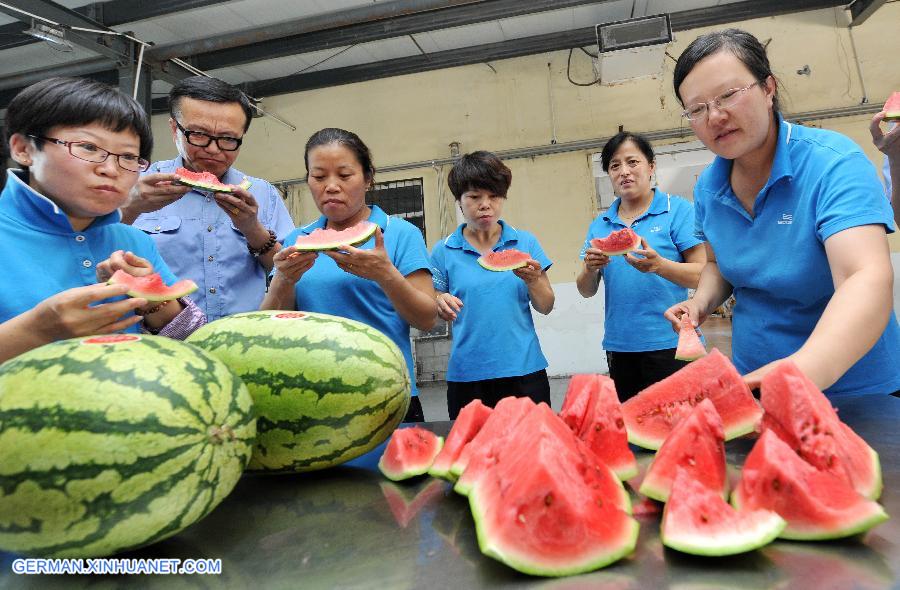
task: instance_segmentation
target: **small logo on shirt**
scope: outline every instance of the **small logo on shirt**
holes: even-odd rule
[[[656,225],[657,226],[653,226],[649,231],[650,233],[654,233],[662,231],[662,229],[660,226]]]
[[[781,219],[777,221],[777,224],[782,225],[788,225],[792,224],[792,218],[793,218],[792,214],[786,213],[784,213]]]

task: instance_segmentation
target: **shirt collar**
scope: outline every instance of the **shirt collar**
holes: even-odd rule
[[[390,222],[390,217],[381,208],[376,205],[369,205],[370,210],[369,221],[378,225],[381,229],[382,233],[386,233]],[[327,222],[326,216],[322,215],[316,220],[307,225],[300,228],[300,232],[307,235],[318,229],[325,229]]]
[[[643,214],[636,219],[634,219],[632,223],[648,215],[656,215],[665,213],[670,210],[670,195],[654,187],[654,195],[649,207]],[[618,197],[603,216],[604,221],[615,222],[623,225],[627,225],[618,217],[618,210],[622,200]]]
[[[15,217],[30,227],[46,232],[70,234],[75,231],[66,215],[55,202],[35,190],[24,181],[24,171],[20,170],[9,169],[7,173],[7,182],[0,199],[0,210],[11,216]],[[108,214],[95,218],[87,229],[118,223],[121,219],[118,209]]]
[[[467,250],[473,252],[478,253],[464,237],[463,231],[467,224],[463,223],[449,236],[444,241],[445,245],[450,248]],[[497,220],[501,227],[501,233],[497,243],[494,247],[495,250],[500,247],[517,242],[518,238],[518,230],[502,220]]]

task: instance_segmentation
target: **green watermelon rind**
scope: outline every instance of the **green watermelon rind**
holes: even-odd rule
[[[401,481],[424,475],[428,473],[434,459],[443,447],[444,437],[437,436],[436,439],[436,445],[433,455],[425,460],[418,466],[412,466],[402,471],[396,472],[391,470],[385,466],[382,460],[384,456],[379,460],[378,467],[383,475],[392,481]]]
[[[890,518],[881,506],[873,501],[868,501],[877,508],[871,514],[842,528],[825,531],[800,531],[793,529],[789,522],[778,537],[787,540],[810,541],[816,541],[840,539],[856,535],[867,531]],[[737,510],[742,510],[742,503],[740,499],[740,486],[731,495],[730,504]]]
[[[233,193],[235,187],[247,190],[252,186],[252,181],[246,177],[237,185],[229,185],[221,183],[215,184],[192,180],[187,178],[179,177],[174,182],[179,185],[187,186],[196,189],[218,193]]]
[[[755,432],[759,418],[754,416],[746,418],[744,421],[732,423],[732,427],[724,429],[726,442],[751,433]],[[654,451],[658,450],[662,443],[662,440],[645,438],[636,433],[632,430],[627,429],[628,439],[630,443],[645,449]]]
[[[369,240],[376,232],[378,225],[371,222],[367,222],[362,231],[354,235],[346,234],[350,237],[344,237],[339,240],[334,240],[316,244],[301,244],[296,243],[292,246],[297,250],[303,252],[313,252],[338,250],[341,246],[356,246]],[[314,236],[318,229],[309,234],[297,236],[298,241]],[[340,231],[345,232],[352,228]]]
[[[694,555],[716,557],[734,555],[748,552],[770,544],[781,535],[787,524],[783,518],[773,511],[769,511],[771,516],[752,531],[745,531],[740,534],[708,535],[702,536],[670,534],[664,527],[660,527],[660,535],[663,545],[681,552]]]

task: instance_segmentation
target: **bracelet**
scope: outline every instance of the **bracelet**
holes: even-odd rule
[[[142,316],[146,316],[155,313],[167,305],[171,301],[167,300],[161,302],[154,306],[148,309],[144,310],[137,309],[133,312],[137,315]]]
[[[275,245],[277,241],[277,237],[274,231],[270,229],[266,229],[269,235],[269,239],[262,247],[258,249],[254,248],[248,243],[247,245],[249,253],[255,258],[257,258],[262,255],[270,251]]]

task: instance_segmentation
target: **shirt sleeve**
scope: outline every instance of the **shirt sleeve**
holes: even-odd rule
[[[398,231],[398,245],[393,263],[403,276],[407,276],[418,270],[425,270],[431,273],[431,266],[426,245],[420,231],[414,226],[406,221],[403,225],[404,220],[391,220],[392,225],[397,223],[396,227],[391,227],[391,231]]]
[[[540,263],[543,271],[545,271],[551,267],[553,263],[545,253],[536,237],[533,235],[529,235],[530,240],[529,247],[529,252],[533,259]]]
[[[182,311],[177,315],[167,324],[161,328],[157,335],[167,337],[178,340],[183,340],[199,328],[207,323],[207,318],[201,309],[190,299],[186,297],[178,300],[184,307]],[[142,324],[142,331],[147,331]]]
[[[432,279],[435,290],[442,292],[450,292],[449,278],[446,269],[446,264],[445,259],[446,249],[443,242],[438,242],[434,247],[430,258]]]
[[[673,197],[671,201],[673,205],[672,210],[672,217],[670,227],[670,236],[674,244],[679,252],[683,252],[693,247],[703,243],[704,240],[698,237],[695,230],[695,221],[694,208],[692,204],[682,199]]]
[[[856,150],[835,157],[821,178],[819,193],[816,203],[817,227],[817,235],[822,243],[836,233],[857,226],[876,224],[884,225],[887,232],[893,231],[893,214],[889,201],[885,198],[875,168],[861,150]]]

